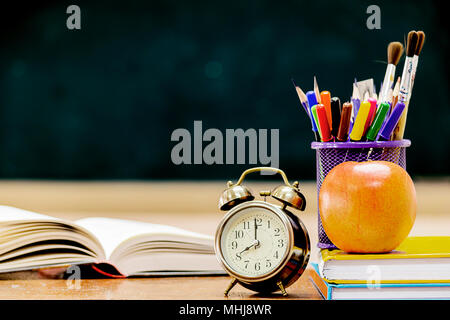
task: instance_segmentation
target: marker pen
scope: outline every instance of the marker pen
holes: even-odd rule
[[[381,128],[385,118],[388,113],[390,107],[388,103],[382,103],[379,107],[377,111],[374,119],[371,125],[368,130],[366,135],[367,141],[375,141],[379,132],[380,128]]]
[[[329,125],[330,131],[332,128],[332,122],[331,103],[331,95],[329,91],[322,91],[320,94],[321,100],[321,104],[323,104],[325,108],[327,119],[327,121]]]
[[[368,101],[363,101],[361,104],[357,115],[351,132],[350,135],[350,140],[353,141],[360,141],[364,133],[364,129],[369,113],[371,105]]]
[[[405,109],[405,103],[399,101],[396,105],[397,106],[393,109],[391,114],[385,124],[381,130],[379,135],[378,138],[379,141],[389,141],[391,136],[402,114]]]
[[[350,123],[352,111],[352,104],[348,102],[347,102],[343,104],[342,109],[342,110],[338,132],[336,136],[337,141],[343,142],[347,141],[348,137],[349,127],[350,129]]]
[[[317,113],[320,130],[320,132],[321,138],[323,142],[328,142],[332,140],[333,138],[331,135],[331,133],[327,118],[327,115],[325,107],[323,104],[318,104],[317,107],[316,111]]]
[[[374,119],[371,126],[369,128],[366,137],[366,141],[375,141],[380,130],[386,118],[389,111],[390,107],[388,103],[382,103],[378,108]],[[366,151],[366,155],[372,160],[379,160],[380,156],[383,152],[383,148],[372,148],[369,155],[369,150]]]
[[[321,131],[320,128],[320,124],[318,119],[317,110],[317,104],[311,108],[311,112],[312,118],[317,129],[318,139],[317,141],[322,141]]]
[[[337,97],[333,97],[331,100],[331,128],[331,135],[335,137],[337,137],[338,132],[340,124],[341,114],[341,106],[340,99]]]
[[[313,116],[312,111],[313,106],[317,105],[317,99],[314,91],[308,91],[306,94],[306,96],[310,110],[309,115],[310,113],[312,126],[313,133],[314,131],[316,141],[320,141],[319,136],[318,128],[315,121]]]
[[[374,98],[369,98],[368,101],[370,104],[370,108],[369,112],[364,128],[363,136],[367,134],[367,131],[368,129],[371,125],[375,116],[377,108],[377,100],[373,99]]]

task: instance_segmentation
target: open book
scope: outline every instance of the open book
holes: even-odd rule
[[[131,276],[139,276],[163,274],[224,274],[215,256],[213,246],[213,237],[169,226],[125,220],[105,218],[87,218],[72,222],[8,206],[0,206],[0,273],[51,267],[85,264],[92,264],[97,271],[108,275]]]

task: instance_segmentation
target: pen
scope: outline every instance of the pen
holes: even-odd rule
[[[331,100],[331,128],[331,134],[333,137],[337,137],[338,132],[340,124],[341,114],[341,106],[340,99],[337,97],[333,97]]]
[[[320,94],[321,100],[321,104],[323,104],[325,108],[327,119],[329,125],[330,131],[332,127],[332,123],[331,104],[331,95],[329,91],[322,91]]]
[[[350,134],[350,140],[353,141],[360,141],[362,137],[364,132],[364,128],[367,118],[368,117],[371,105],[368,101],[363,101],[360,106],[360,108],[356,117],[352,130]]]
[[[324,105],[322,104],[318,104],[316,109],[318,121],[319,122],[320,132],[321,138],[323,142],[329,142],[333,138],[331,135],[330,128],[328,123],[326,110]]]
[[[402,114],[406,107],[404,102],[399,101],[396,106],[392,111],[391,114],[383,127],[380,132],[378,139],[380,141],[389,141],[392,134]]]
[[[368,129],[371,125],[375,116],[377,108],[377,102],[375,99],[371,98],[369,98],[368,101],[370,103],[370,107],[368,116],[364,127],[363,136],[366,134]]]
[[[390,107],[388,103],[382,103],[378,108],[374,119],[371,125],[368,130],[366,135],[367,141],[375,141],[386,116],[388,113]]]
[[[338,141],[343,142],[347,141],[350,124],[350,122],[352,111],[352,104],[348,102],[347,102],[343,104],[342,109],[340,120],[339,128],[337,133],[336,138]]]
[[[389,103],[382,103],[378,108],[374,119],[371,126],[369,128],[366,137],[366,141],[376,141],[379,132],[384,123],[390,109]],[[379,160],[381,155],[383,152],[383,148],[372,148],[364,153],[371,159],[374,160]],[[370,154],[369,153],[370,150]]]
[[[317,132],[318,134],[317,139],[318,137],[317,141],[321,141],[322,139],[320,127],[320,124],[318,120],[317,109],[317,104],[311,108],[311,112],[312,118],[316,127],[317,128],[318,128]]]
[[[310,114],[312,126],[312,129],[314,133],[316,142],[317,141],[320,141],[319,137],[318,128],[312,113],[312,110],[313,106],[317,105],[317,100],[314,91],[308,91],[306,94],[307,102],[308,100],[308,105],[310,109]]]

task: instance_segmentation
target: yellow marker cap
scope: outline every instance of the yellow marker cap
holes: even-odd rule
[[[353,128],[350,134],[350,140],[353,141],[360,141],[364,132],[365,125],[371,106],[371,104],[367,101],[365,101],[361,103],[361,104],[354,123]]]

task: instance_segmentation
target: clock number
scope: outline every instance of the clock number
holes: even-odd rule
[[[242,258],[239,253],[236,253],[236,257],[239,262]]]
[[[280,236],[280,229],[279,228],[275,228],[274,230],[275,232],[275,236]]]
[[[255,223],[257,227],[262,226],[262,218],[255,218]]]
[[[232,241],[231,246],[232,249],[237,249],[238,243],[237,245],[237,241]]]
[[[243,230],[235,230],[235,239],[242,238],[243,238],[244,233]]]
[[[265,267],[266,265],[266,268],[270,268],[271,266],[271,262],[268,258],[266,261]]]
[[[270,229],[270,220],[268,220],[267,223],[267,228]]]
[[[250,221],[244,221],[243,224],[243,229],[245,230],[246,229],[250,229]]]
[[[246,260],[244,261],[245,265],[245,269],[247,269],[249,262],[249,260]]]
[[[278,247],[280,247],[280,248],[284,246],[284,240],[282,239],[278,239]]]
[[[278,256],[278,251],[275,251],[274,258],[278,259],[279,255]]]
[[[260,270],[260,262],[256,262],[255,265],[255,270],[258,271]]]

